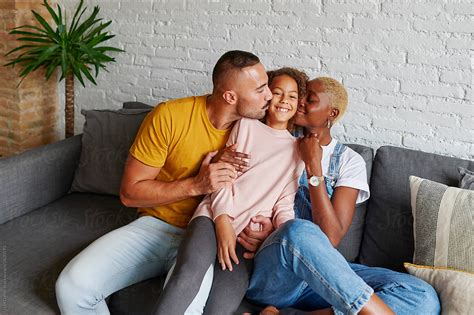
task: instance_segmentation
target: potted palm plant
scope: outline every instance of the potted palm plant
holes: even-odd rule
[[[79,3],[69,24],[66,20],[66,16],[58,3],[56,11],[44,0],[43,4],[46,8],[55,26],[49,24],[43,16],[32,10],[33,14],[39,26],[31,25],[22,25],[11,30],[9,34],[18,35],[17,40],[22,44],[8,52],[6,56],[18,52],[17,56],[9,61],[5,66],[13,66],[17,64],[22,67],[20,74],[23,80],[30,73],[40,68],[45,69],[45,76],[47,81],[58,67],[61,71],[60,81],[65,79],[65,122],[66,138],[74,135],[74,81],[76,77],[84,87],[84,77],[96,85],[97,85],[91,70],[94,69],[96,78],[101,68],[106,70],[105,63],[110,62],[115,62],[115,59],[108,55],[109,52],[122,52],[123,50],[117,48],[101,45],[106,41],[114,37],[106,29],[112,21],[102,22],[103,18],[97,18],[100,8],[96,5],[89,17],[82,19],[87,7],[83,7],[83,0]]]

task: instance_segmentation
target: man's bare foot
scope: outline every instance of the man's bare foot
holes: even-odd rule
[[[278,309],[273,306],[266,306],[260,313],[260,315],[278,315],[280,313]]]

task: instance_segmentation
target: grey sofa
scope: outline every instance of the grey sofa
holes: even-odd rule
[[[102,235],[131,221],[136,217],[136,210],[123,206],[117,196],[89,193],[69,192],[80,159],[82,147],[81,134],[62,141],[34,149],[13,157],[0,159],[0,247],[1,253],[0,292],[0,314],[59,314],[54,289],[55,281],[67,262],[91,242]],[[403,262],[412,261],[413,249],[412,220],[408,176],[414,175],[454,186],[458,183],[457,166],[474,169],[474,162],[466,160],[388,146],[384,146],[378,149],[373,160],[373,149],[359,145],[349,145],[364,157],[370,177],[371,198],[367,203],[358,208],[350,232],[339,248],[346,258],[371,266],[380,266],[403,272]],[[107,299],[112,314],[149,314],[165,280],[160,277],[142,282],[121,290]],[[244,301],[240,310],[256,310],[253,306]]]

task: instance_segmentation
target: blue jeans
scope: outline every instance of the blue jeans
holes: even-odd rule
[[[58,305],[62,314],[80,315],[85,314],[110,314],[104,298],[115,292],[134,283],[166,273],[171,266],[176,256],[178,247],[184,233],[184,229],[175,227],[153,217],[143,216],[127,225],[108,233],[96,240],[70,261],[61,273],[56,283],[56,293]]]
[[[396,272],[382,268],[369,267],[357,264],[350,264],[344,258],[331,244],[326,236],[316,224],[306,220],[296,219],[287,222],[265,240],[254,259],[254,268],[246,298],[255,303],[263,305],[273,305],[279,308],[293,307],[306,311],[332,307],[336,314],[355,314],[359,312],[374,292],[398,315],[413,314],[440,314],[440,305],[436,292],[429,284],[411,275]]]

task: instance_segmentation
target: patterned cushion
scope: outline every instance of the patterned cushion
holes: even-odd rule
[[[410,175],[411,200],[414,222],[415,250],[413,260],[415,264],[439,267],[447,267],[470,272],[474,272],[474,191],[452,187],[432,181]]]
[[[462,167],[458,167],[459,175],[460,175],[459,184],[459,188],[465,189],[474,190],[474,172],[469,170]]]

